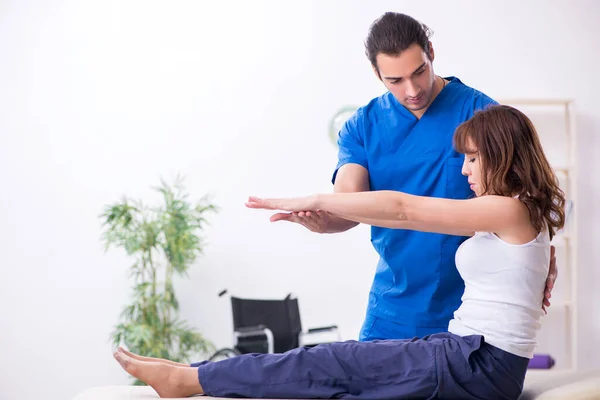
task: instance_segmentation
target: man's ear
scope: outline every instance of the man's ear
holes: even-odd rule
[[[380,73],[376,65],[371,64],[373,71],[378,79],[381,81],[382,80],[381,77]]]
[[[434,49],[430,40],[428,43],[429,52],[428,56],[429,56],[430,61],[433,61],[435,57],[435,54]]]

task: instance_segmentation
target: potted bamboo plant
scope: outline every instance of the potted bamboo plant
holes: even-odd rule
[[[145,356],[164,358],[179,362],[189,362],[189,357],[207,355],[214,350],[214,345],[178,317],[179,304],[174,290],[173,279],[175,275],[187,276],[187,271],[204,249],[200,234],[206,225],[206,214],[217,210],[206,196],[194,203],[190,202],[181,179],[177,178],[172,186],[161,180],[161,187],[154,188],[161,194],[162,202],[154,207],[147,206],[142,201],[125,198],[119,202],[107,205],[101,216],[103,227],[103,240],[107,250],[112,246],[122,248],[135,261],[129,266],[133,284],[131,303],[124,307],[120,320],[111,334],[113,346],[124,345],[132,351]],[[136,379],[135,384],[144,384]]]

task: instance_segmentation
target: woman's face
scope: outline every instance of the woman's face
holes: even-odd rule
[[[470,138],[467,140],[467,148],[469,149],[465,156],[462,169],[462,174],[468,177],[468,180],[471,190],[479,197],[485,190],[481,177],[481,162],[478,150],[477,149]]]

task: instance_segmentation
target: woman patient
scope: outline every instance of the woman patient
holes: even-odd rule
[[[276,199],[249,198],[245,206],[252,208],[291,211],[322,210],[350,220],[382,227],[472,236],[461,245],[456,254],[456,266],[466,285],[461,305],[455,312],[447,332],[409,340],[386,340],[367,342],[349,341],[295,349],[282,354],[248,354],[212,363],[180,364],[166,360],[142,357],[120,349],[113,355],[128,373],[149,384],[163,397],[184,397],[200,394],[225,397],[389,399],[404,398],[517,399],[520,395],[529,359],[532,357],[542,314],[542,303],[550,258],[550,241],[557,230],[563,228],[565,199],[531,122],[522,112],[507,106],[493,106],[478,113],[457,128],[454,138],[454,147],[465,156],[462,170],[476,196],[468,201],[416,196],[392,191],[322,194],[296,198]]]

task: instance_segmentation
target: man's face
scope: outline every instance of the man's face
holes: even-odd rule
[[[433,96],[435,77],[432,66],[433,54],[433,50],[430,45],[431,52],[429,58],[425,51],[417,44],[413,44],[408,48],[397,56],[392,56],[384,54],[378,54],[376,58],[379,77],[385,86],[404,107],[413,112],[423,110],[431,103]]]

